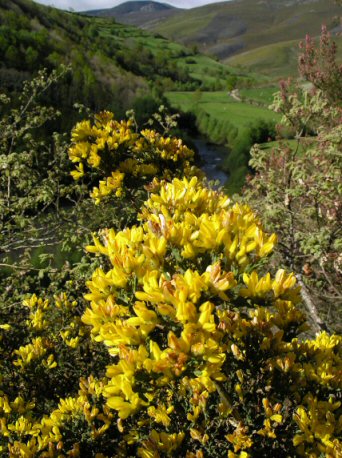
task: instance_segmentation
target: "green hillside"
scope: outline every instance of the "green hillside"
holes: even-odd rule
[[[62,64],[72,66],[72,72],[60,88],[60,93],[54,95],[62,104],[61,108],[72,105],[76,101],[84,103],[94,110],[100,109],[106,101],[111,109],[115,106],[120,110],[124,109],[121,99],[132,100],[133,95],[139,90],[147,90],[147,85],[143,78],[120,65],[116,57],[120,49],[119,43],[106,36],[108,28],[111,28],[111,22],[90,21],[78,15],[57,10],[53,8],[42,6],[28,0],[1,0],[0,5],[0,47],[1,65],[0,72],[2,89],[12,92],[20,88],[23,81],[33,76],[40,68],[45,67],[50,71]]]
[[[199,49],[225,60],[234,55],[267,45],[286,41],[303,39],[303,35],[307,33],[314,36],[319,35],[321,24],[325,23],[329,29],[339,30],[341,9],[333,0],[310,0],[306,1],[294,0],[287,2],[280,0],[265,0],[258,2],[251,0],[234,0],[232,1],[212,4],[179,12],[171,18],[162,21],[152,29],[186,45],[197,45]]]
[[[297,70],[298,62],[298,55],[299,49],[298,40],[291,40],[268,45],[245,52],[232,57],[225,60],[226,63],[245,72],[254,72],[274,78],[280,78],[295,75]],[[342,38],[338,36],[334,38],[338,46],[338,58],[342,63]]]
[[[42,67],[52,70],[62,64],[72,66],[72,71],[57,91],[47,96],[56,101],[63,112],[70,109],[74,102],[81,102],[94,111],[110,109],[120,116],[128,109],[134,107],[136,99],[149,97],[158,102],[166,90],[186,90],[223,88],[231,72],[229,68],[179,44],[173,43],[162,37],[134,27],[122,25],[109,18],[93,18],[74,13],[60,11],[51,7],[39,5],[29,0],[0,0],[0,78],[2,90],[11,92],[19,90],[23,81],[31,77]],[[67,128],[74,122],[69,112]]]

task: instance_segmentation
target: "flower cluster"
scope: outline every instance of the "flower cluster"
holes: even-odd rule
[[[108,407],[99,408],[95,405],[100,399],[103,383],[88,376],[88,380],[81,378],[78,395],[59,400],[57,408],[53,409],[49,415],[45,415],[39,419],[34,418],[35,403],[26,404],[21,396],[17,397],[11,402],[5,394],[0,397],[1,431],[3,439],[7,442],[7,447],[0,445],[0,452],[6,452],[12,457],[22,456],[26,458],[33,458],[37,456],[48,457],[60,456],[60,450],[69,447],[65,444],[68,430],[71,426],[81,422],[85,424],[85,430],[89,435],[90,440],[95,441],[107,431],[112,426],[113,415]],[[79,443],[72,443],[67,456],[81,457]]]
[[[76,164],[76,168],[71,175],[77,180],[85,175],[85,167],[98,170],[106,179],[100,181],[99,186],[94,188],[91,195],[97,205],[110,194],[119,198],[125,189],[129,188],[130,182],[134,180],[136,188],[151,181],[152,177],[170,179],[177,175],[182,176],[185,172],[188,176],[197,175],[199,171],[193,164],[194,152],[184,145],[181,139],[170,137],[165,137],[153,130],[147,129],[135,133],[133,121],[115,121],[111,112],[102,112],[95,116],[95,121],[93,126],[89,120],[78,123],[72,131],[72,145],[69,151],[69,156],[72,162]]]
[[[140,214],[141,224],[116,233],[112,230],[103,231],[87,250],[108,257],[110,269],[97,269],[87,285],[90,291],[85,297],[92,303],[81,320],[92,327],[92,337],[106,346],[114,362],[106,368],[108,381],[103,391],[107,406],[118,414],[124,431],[126,422],[129,430],[123,440],[141,457],[161,456],[165,453],[179,456],[181,444],[189,457],[197,450],[204,456],[251,456],[255,453],[278,448],[299,453],[322,451],[337,457],[331,445],[340,446],[337,437],[340,433],[338,426],[309,440],[310,446],[305,447],[306,436],[294,433],[299,416],[306,408],[308,392],[314,387],[325,386],[324,399],[339,386],[341,365],[339,337],[322,334],[312,341],[299,342],[290,337],[302,330],[305,320],[298,308],[299,292],[294,275],[279,269],[273,278],[269,273],[260,277],[255,267],[271,251],[277,238],[265,234],[258,220],[247,206],[233,205],[224,194],[210,190],[193,178],[161,183],[158,192],[150,195]],[[329,410],[329,418],[338,425],[339,402]],[[210,452],[219,436],[226,443],[220,444],[221,452]],[[279,377],[287,378],[288,382],[278,393]],[[260,379],[256,382],[250,378],[254,370]],[[291,402],[291,409],[285,405],[287,397]],[[257,398],[264,408],[263,412],[258,406]],[[291,430],[294,436],[285,435]]]
[[[99,379],[107,361],[101,362],[101,350],[97,348],[97,362],[91,360],[95,350],[87,328],[81,321],[82,309],[78,301],[73,300],[64,292],[50,299],[39,298],[34,294],[23,301],[22,314],[22,323],[5,323],[0,326],[0,350],[2,354],[0,384],[0,455],[14,457],[58,456],[63,441],[68,440],[68,432],[71,426],[78,422],[87,425],[90,439],[101,435],[109,426],[112,415],[108,408],[98,409],[96,404],[101,392],[101,380],[87,379],[82,377],[89,370],[95,373]],[[64,445],[70,456],[76,456],[77,445],[73,437]],[[78,384],[81,388],[77,394]],[[75,455],[70,454],[74,449]]]

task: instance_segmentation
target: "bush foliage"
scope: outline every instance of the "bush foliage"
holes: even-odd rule
[[[303,277],[303,282],[311,297],[311,303],[316,304],[327,325],[337,330],[340,325],[339,315],[342,295],[340,278],[342,266],[341,249],[342,245],[341,230],[342,203],[341,170],[342,145],[341,141],[342,97],[341,84],[342,66],[336,63],[336,47],[331,37],[323,26],[321,39],[318,47],[308,36],[299,60],[299,69],[302,76],[308,79],[310,85],[297,84],[287,81],[281,82],[281,91],[276,95],[273,108],[283,114],[282,127],[292,130],[295,140],[290,144],[285,141],[279,142],[277,146],[269,150],[257,145],[252,149],[250,163],[255,173],[251,178],[246,189],[245,196],[253,207],[257,209],[267,227],[277,232],[280,241],[278,253],[281,257],[281,263]]]
[[[101,113],[94,122],[84,121],[74,128],[69,156],[77,165],[75,179],[85,172],[91,185],[101,180],[91,193],[99,207],[109,200],[120,213],[113,228],[102,229],[86,249],[97,257],[82,276],[89,276],[85,290],[81,283],[70,279],[65,283],[63,292],[33,294],[23,302],[20,321],[8,314],[0,327],[2,360],[0,385],[1,451],[6,456],[47,456],[142,457],[182,456],[187,457],[317,456],[338,457],[341,452],[341,403],[338,399],[341,387],[341,337],[322,332],[313,339],[299,339],[306,327],[305,318],[297,306],[301,298],[295,276],[282,269],[268,273],[268,258],[276,242],[276,236],[265,233],[259,220],[247,205],[232,203],[224,193],[210,189],[199,177],[178,178],[173,175],[197,171],[191,165],[191,153],[177,140],[151,130],[135,132],[130,122],[114,120],[110,113]],[[127,226],[123,216],[135,195],[138,200],[136,224]],[[151,183],[150,166],[160,174]]]

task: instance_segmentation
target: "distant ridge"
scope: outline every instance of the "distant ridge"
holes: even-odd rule
[[[106,17],[114,17],[119,22],[131,25],[142,26],[145,28],[150,28],[158,25],[158,23],[171,17],[182,10],[165,3],[156,2],[154,1],[147,0],[145,1],[129,1],[112,8],[86,11],[84,14],[91,16]]]
[[[222,61],[227,61],[230,57],[253,49],[291,40],[302,40],[307,33],[313,36],[318,36],[323,23],[333,32],[340,24],[341,6],[331,0],[234,0],[218,3],[209,4],[201,7],[183,10],[178,14],[162,21],[151,27],[142,24],[141,27],[149,29],[188,46],[196,45],[202,51],[216,56]]]
[[[187,46],[197,46],[200,51],[213,55],[227,63],[231,57],[259,48],[264,48],[281,42],[296,41],[303,39],[306,33],[315,36],[319,36],[322,23],[326,24],[329,30],[338,32],[340,25],[341,7],[332,0],[232,0],[209,4],[200,7],[187,9],[178,9],[164,3],[150,1],[129,1],[111,9],[88,12],[89,15],[114,16],[117,21],[121,23],[134,25],[162,35]],[[267,64],[272,64],[272,60],[267,59]]]

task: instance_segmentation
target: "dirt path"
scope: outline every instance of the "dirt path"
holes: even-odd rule
[[[229,92],[229,96],[230,96],[235,100],[239,102],[241,102],[241,100],[240,96],[239,91],[238,89],[235,89]]]

